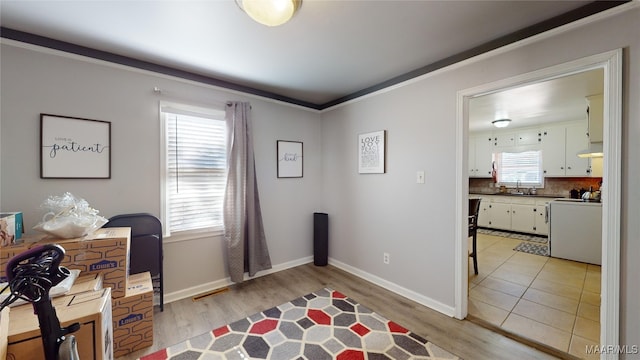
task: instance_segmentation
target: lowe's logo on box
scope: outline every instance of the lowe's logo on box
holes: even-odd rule
[[[111,269],[119,267],[117,261],[113,261],[103,260],[97,263],[91,264],[89,269],[90,271],[103,270]]]
[[[119,320],[118,325],[121,326],[127,325],[135,322],[140,321],[143,319],[143,315],[141,314],[131,314],[126,317]]]

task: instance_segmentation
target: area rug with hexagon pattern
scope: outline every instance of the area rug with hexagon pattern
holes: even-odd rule
[[[142,357],[138,360],[146,360],[237,359],[271,359],[275,360],[298,359],[316,360],[333,359],[347,360],[366,359],[459,359],[459,358],[394,322],[386,319],[341,293],[331,289],[322,289],[278,306],[274,307],[156,352]]]

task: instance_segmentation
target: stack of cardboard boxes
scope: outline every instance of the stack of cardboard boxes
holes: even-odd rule
[[[53,300],[54,306],[63,327],[76,322],[81,322],[81,329],[76,336],[81,359],[109,360],[152,345],[153,341],[153,289],[150,274],[146,273],[132,275],[128,275],[130,232],[130,228],[102,228],[85,237],[76,239],[54,239],[50,237],[25,237],[23,242],[2,248],[0,252],[0,281],[6,281],[4,270],[9,259],[22,252],[40,244],[53,243],[61,245],[65,250],[65,258],[61,265],[71,269],[77,269],[82,272],[69,293]],[[14,355],[16,359],[32,359],[40,358],[24,351],[42,350],[37,319],[30,304],[12,308],[9,325],[8,355]]]

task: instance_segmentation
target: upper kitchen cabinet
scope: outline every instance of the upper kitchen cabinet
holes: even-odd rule
[[[469,166],[469,177],[476,177],[487,178],[491,177],[492,167],[492,159],[493,139],[490,133],[481,133],[477,134],[471,134],[469,137],[469,154],[468,158]]]
[[[587,97],[587,102],[588,108],[587,112],[588,118],[588,127],[589,151],[602,151],[603,145],[603,94],[596,95]],[[603,157],[590,157],[589,159],[591,170],[591,177],[602,177],[603,171]]]
[[[561,124],[554,124],[546,126],[541,132],[541,145],[544,177],[560,177],[583,176],[590,176],[591,171],[589,159],[585,158],[578,158],[577,153],[588,146],[587,127],[587,120],[577,122]]]
[[[594,143],[603,143],[603,94],[596,95],[587,97],[588,111],[588,130],[589,142]]]
[[[508,147],[515,146],[516,144],[516,134],[514,133],[498,133],[493,135],[493,146],[496,147]]]
[[[498,148],[507,147],[512,147],[534,145],[538,145],[541,140],[541,135],[540,131],[536,128],[532,129],[518,129],[517,132],[502,132],[494,133],[493,138],[493,146]]]
[[[531,129],[527,130],[522,130],[517,132],[516,137],[516,141],[517,145],[521,146],[530,145],[537,145],[541,143],[541,131],[537,129]]]

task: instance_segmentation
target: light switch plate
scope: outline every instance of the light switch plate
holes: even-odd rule
[[[417,175],[416,182],[419,184],[424,184],[425,182],[425,172],[423,171],[417,171]]]

